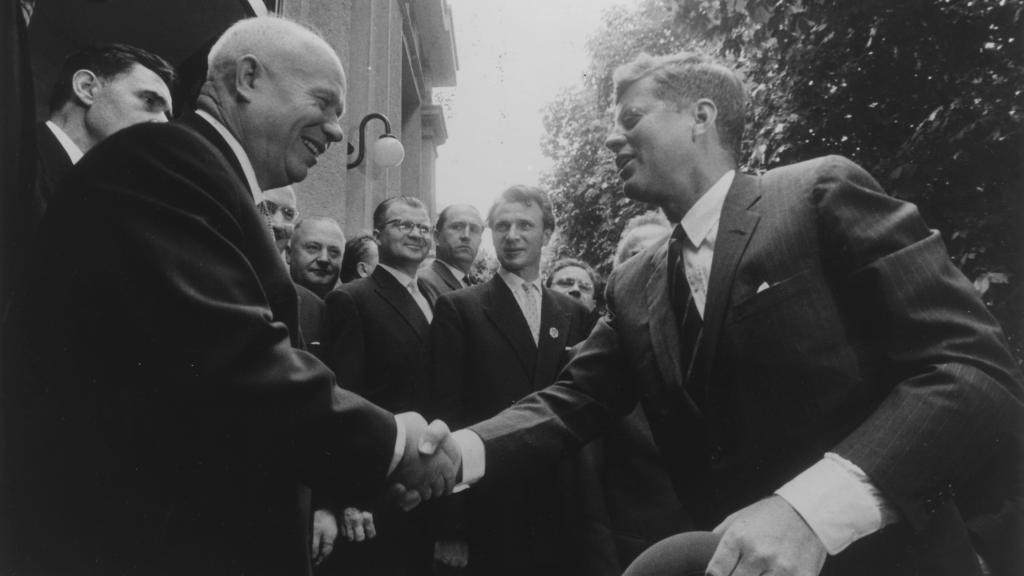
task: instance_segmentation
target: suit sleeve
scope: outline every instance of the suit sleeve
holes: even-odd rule
[[[269,238],[255,238],[244,224],[254,210],[249,196],[225,163],[213,161],[220,153],[190,131],[176,126],[141,126],[109,144],[121,148],[120,153],[94,156],[94,162],[83,169],[83,178],[96,181],[87,189],[93,209],[106,213],[105,232],[127,260],[122,281],[125,298],[143,300],[132,303],[145,317],[145,325],[157,327],[168,354],[190,364],[198,387],[192,402],[210,402],[223,407],[222,417],[232,423],[250,461],[275,471],[291,470],[296,478],[335,489],[361,482],[381,482],[394,452],[395,426],[392,415],[357,396],[338,389],[330,371],[311,354],[291,347],[288,327],[273,317],[263,285],[248,256],[268,246]]]
[[[360,393],[366,389],[366,374],[365,357],[366,345],[363,333],[363,319],[352,295],[343,289],[331,292],[326,299],[326,325],[328,345],[325,354],[327,365],[335,372],[340,387]]]
[[[834,451],[858,465],[913,526],[923,526],[941,500],[950,498],[974,475],[994,464],[993,458],[1019,457],[1000,448],[1014,445],[1024,423],[1020,377],[998,327],[973,288],[952,263],[936,231],[929,230],[913,205],[888,197],[865,171],[843,158],[833,158],[820,169],[813,194],[825,263],[847,287],[855,302],[851,308],[868,319],[868,328],[884,359],[883,378],[866,384],[883,397],[880,405]]]
[[[517,471],[543,466],[553,466],[559,459],[576,450],[605,431],[613,419],[622,417],[636,406],[638,399],[616,329],[614,283],[614,272],[606,292],[609,314],[600,320],[554,384],[522,399],[512,407],[487,420],[469,427],[483,439],[486,450],[486,474],[484,481],[489,477],[504,477]]]

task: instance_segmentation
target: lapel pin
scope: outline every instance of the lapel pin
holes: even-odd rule
[[[555,327],[551,327],[549,331],[549,334],[551,338],[556,339],[559,337],[559,332],[557,328]]]

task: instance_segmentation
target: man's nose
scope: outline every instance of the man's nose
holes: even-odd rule
[[[324,124],[323,130],[328,144],[341,141],[344,135],[340,123],[337,119],[335,119]]]
[[[620,149],[625,145],[625,138],[621,130],[616,126],[611,129],[606,137],[604,144],[606,148],[617,154]]]

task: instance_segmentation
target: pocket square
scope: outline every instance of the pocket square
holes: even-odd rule
[[[766,282],[762,282],[760,286],[757,288],[756,293],[760,293],[769,288],[771,286]]]

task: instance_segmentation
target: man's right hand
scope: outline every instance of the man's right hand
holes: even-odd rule
[[[450,493],[454,487],[461,465],[461,453],[458,446],[454,441],[446,424],[438,419],[427,425],[423,417],[416,413],[410,412],[396,415],[396,418],[401,419],[406,429],[406,443],[404,452],[401,460],[390,478],[394,483],[391,490],[393,498],[401,508],[407,511],[413,508],[423,501]]]
[[[435,542],[434,551],[434,562],[447,567],[456,568],[464,568],[468,563],[468,542],[461,540],[444,540]]]

